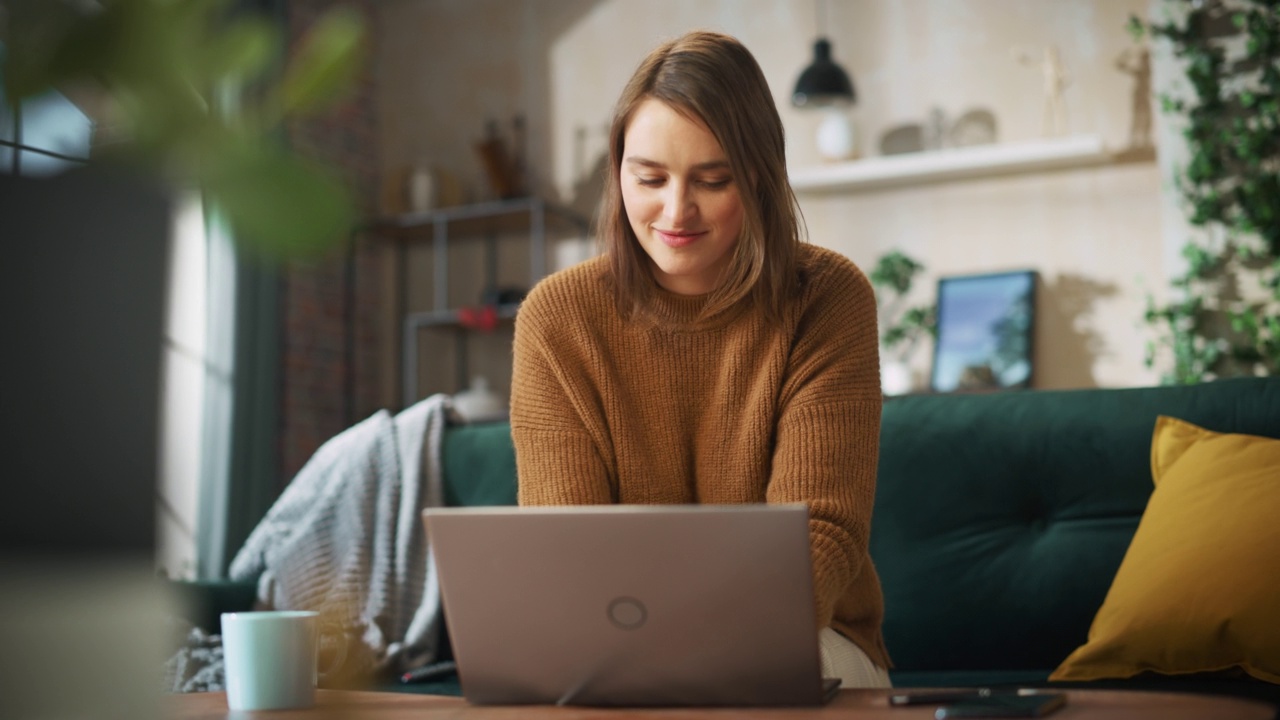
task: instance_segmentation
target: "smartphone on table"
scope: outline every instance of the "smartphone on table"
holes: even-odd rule
[[[992,688],[980,687],[978,688],[965,688],[945,690],[907,690],[893,693],[889,697],[889,705],[894,706],[933,705],[941,705],[949,703],[987,697],[995,693],[1013,693],[1013,690],[993,690]]]
[[[1067,694],[1059,692],[1045,692],[1024,694],[993,694],[963,698],[940,705],[935,712],[935,720],[987,718],[1037,718],[1049,715],[1066,705]]]

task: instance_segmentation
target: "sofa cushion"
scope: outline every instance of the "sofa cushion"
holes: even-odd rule
[[[516,504],[516,466],[509,422],[496,422],[447,426],[440,453],[444,480],[443,494],[446,506],[487,506]]]
[[[904,673],[937,670],[1034,670],[1055,667],[1086,640],[1088,629],[1109,588],[1151,494],[1150,443],[1157,416],[1170,415],[1227,432],[1280,437],[1280,378],[1247,378],[1186,386],[910,396],[887,400],[884,407],[877,491],[871,531],[871,553],[885,593],[884,637],[897,671]]]
[[[1085,680],[1129,677],[1148,671],[1179,675],[1239,668],[1259,679],[1280,683],[1280,523],[1280,441],[1251,435],[1217,433],[1171,417],[1159,418],[1151,447],[1151,464],[1155,488],[1135,536],[1089,632],[1088,642],[1071,654],[1050,678],[1054,680]]]

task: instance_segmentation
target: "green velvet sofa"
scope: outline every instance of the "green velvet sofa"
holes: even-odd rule
[[[1149,451],[1156,417],[1167,414],[1215,431],[1280,438],[1280,379],[1248,378],[1189,386],[906,396],[890,399],[884,405],[877,495],[872,528],[871,551],[883,584],[886,611],[884,632],[895,666],[890,675],[897,687],[1078,685],[1232,693],[1280,702],[1280,686],[1241,676],[1151,676],[1087,683],[1049,683],[1048,676],[1087,636],[1153,491]],[[448,505],[514,504],[516,467],[507,424],[450,427],[442,447]],[[253,593],[220,585],[221,599],[209,604],[212,588],[199,589],[206,624],[231,600],[246,604]],[[424,692],[457,692],[457,681],[396,688]]]
[[[881,451],[871,549],[885,591],[885,636],[895,667],[891,675],[896,686],[1048,685],[1047,676],[1086,639],[1095,615],[1102,605],[1152,493],[1151,446],[1157,416],[1172,416],[1213,431],[1280,438],[1280,378],[1247,378],[1185,386],[913,396],[889,400],[884,406]],[[1241,676],[1206,674],[1171,676],[1146,674],[1128,679],[1058,684],[1232,693],[1280,702],[1280,686]],[[1277,566],[1259,571],[1280,574],[1280,551],[1277,547]],[[1275,468],[1276,492],[1280,492],[1280,467]]]

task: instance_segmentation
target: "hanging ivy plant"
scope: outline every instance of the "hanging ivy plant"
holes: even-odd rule
[[[1177,172],[1176,183],[1191,224],[1200,230],[1183,248],[1187,271],[1171,280],[1175,298],[1162,306],[1149,297],[1145,319],[1158,335],[1147,347],[1147,365],[1168,367],[1161,378],[1167,383],[1192,383],[1235,375],[1280,374],[1280,0],[1167,0],[1170,19],[1148,23],[1132,17],[1129,28],[1137,40],[1146,34],[1168,41],[1185,69],[1185,87],[1159,97],[1163,111],[1182,125],[1190,160]]]

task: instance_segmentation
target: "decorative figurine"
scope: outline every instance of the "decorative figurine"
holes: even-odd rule
[[[1065,70],[1056,46],[1048,45],[1043,50],[1042,58],[1039,64],[1043,76],[1044,94],[1043,135],[1048,136],[1058,136],[1066,133],[1067,127],[1067,118],[1064,91],[1071,81],[1069,73]],[[1030,52],[1024,49],[1014,48],[1012,52],[1014,57],[1020,64],[1029,65],[1034,62]]]
[[[1129,143],[1131,149],[1146,148],[1152,146],[1152,129],[1151,96],[1152,92],[1150,51],[1145,47],[1133,47],[1122,52],[1115,62],[1116,68],[1134,78],[1132,94],[1132,114]]]

